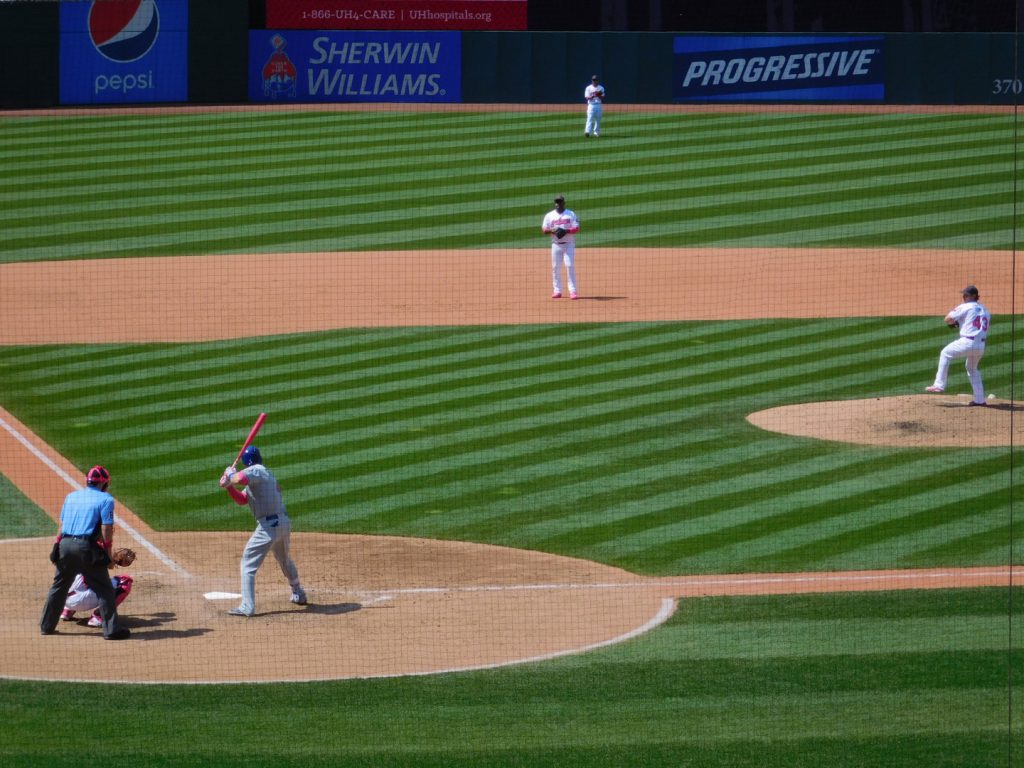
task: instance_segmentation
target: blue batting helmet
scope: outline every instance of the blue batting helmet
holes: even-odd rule
[[[242,455],[242,464],[247,467],[256,464],[262,464],[262,458],[259,449],[253,445],[249,445],[244,451]]]

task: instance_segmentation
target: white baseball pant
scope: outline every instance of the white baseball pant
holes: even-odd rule
[[[577,284],[574,260],[575,243],[571,242],[560,244],[554,241],[551,248],[552,266],[552,284],[554,293],[562,293],[561,269],[564,262],[567,275],[568,288],[570,293],[577,293]]]
[[[255,584],[256,574],[267,554],[272,552],[294,592],[300,585],[300,580],[296,565],[290,557],[290,519],[283,515],[272,515],[257,520],[257,525],[244,550],[240,566],[242,593],[242,601],[239,607],[248,614],[255,611]]]
[[[944,390],[947,384],[949,367],[953,360],[965,358],[965,366],[972,389],[974,402],[981,403],[985,402],[985,393],[981,375],[978,367],[985,350],[985,341],[977,339],[973,340],[965,337],[960,337],[945,346],[941,351],[934,386]]]
[[[586,120],[585,133],[600,136],[600,127],[603,105],[600,103],[588,103]]]

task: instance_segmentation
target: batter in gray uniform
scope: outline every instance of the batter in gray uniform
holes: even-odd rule
[[[228,613],[232,615],[249,617],[255,614],[255,582],[256,574],[267,554],[273,553],[292,590],[291,602],[300,605],[307,605],[307,597],[301,586],[297,568],[290,556],[290,523],[276,478],[263,464],[259,449],[251,445],[242,453],[243,470],[236,472],[228,466],[219,483],[239,505],[248,504],[258,524],[244,550],[240,566],[242,603]],[[235,486],[244,486],[241,490]]]

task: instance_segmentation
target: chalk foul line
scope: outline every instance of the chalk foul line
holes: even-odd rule
[[[36,458],[74,490],[81,490],[84,486],[71,476],[61,467],[53,461],[41,451],[16,428],[0,415],[0,425],[20,444]],[[132,526],[119,517],[115,524],[124,530],[141,547],[149,552],[173,572],[187,579],[192,579],[191,574],[164,553]]]

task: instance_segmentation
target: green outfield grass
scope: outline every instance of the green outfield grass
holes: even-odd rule
[[[959,591],[697,599],[685,601],[675,618],[656,632],[620,647],[536,665],[435,677],[322,684],[243,686],[118,686],[115,696],[108,686],[0,683],[0,699],[7,717],[5,754],[18,766],[73,766],[105,759],[115,747],[120,760],[146,766],[551,766],[647,765],[818,768],[823,765],[892,766],[1005,766],[1022,749],[1021,704],[1007,689],[1024,683],[1024,652],[1007,650],[1008,616],[1019,624],[1021,596],[1001,589]],[[38,737],[50,727],[54,711],[73,722],[89,722],[91,736],[71,753],[62,739]]]
[[[101,461],[115,474],[119,497],[158,530],[216,530],[246,526],[215,482],[260,410],[270,414],[260,437],[261,449],[285,488],[290,512],[300,530],[408,535],[487,542],[590,558],[647,574],[999,564],[1007,562],[1012,461],[1008,447],[972,450],[876,448],[779,435],[755,428],[745,420],[752,411],[795,402],[917,393],[930,380],[936,347],[946,337],[933,318],[902,319],[900,344],[891,344],[893,319],[866,319],[766,322],[618,324],[350,331],[182,346],[0,348],[0,369],[10,382],[2,403],[81,468]],[[1002,346],[983,362],[989,389],[1008,392],[1010,366]]]
[[[467,247],[531,247],[553,191],[563,191],[584,222],[587,246],[888,246],[1010,249],[1013,242],[1013,117],[1008,115],[921,115],[651,114],[610,106],[600,141],[582,139],[579,115],[528,113],[247,113],[53,118],[4,120],[0,159],[0,202],[7,214],[0,261],[206,253]]]
[[[883,318],[365,329],[200,344],[0,347],[0,403],[83,470],[99,461],[111,468],[118,497],[158,530],[243,530],[249,526],[216,484],[259,410],[271,414],[258,443],[280,479],[297,530],[422,536],[509,545],[587,558],[649,575],[1002,564],[1022,558],[1013,512],[1020,451],[875,448],[769,434],[745,422],[748,412],[794,402],[920,394],[948,337],[936,318]],[[0,120],[0,201],[7,211],[0,262],[225,252],[435,248],[494,247],[539,249],[537,231],[553,191],[564,192],[585,222],[587,246],[862,246],[1006,249],[1013,245],[1012,115],[686,115],[619,113],[610,105],[600,141],[583,142],[578,114],[282,113],[11,119]],[[132,765],[685,766],[1011,766],[1022,754],[1020,590],[976,590],[685,600],[669,623],[626,644],[540,664],[422,678],[263,686],[117,686],[0,681],[6,728],[0,740],[0,765],[57,766],[121,757]],[[49,535],[53,522],[0,477],[0,538]],[[987,389],[1007,398],[1015,389],[1013,317],[999,316],[983,368]],[[70,746],[60,731],[85,721],[93,730]],[[959,366],[950,391],[968,391]]]

